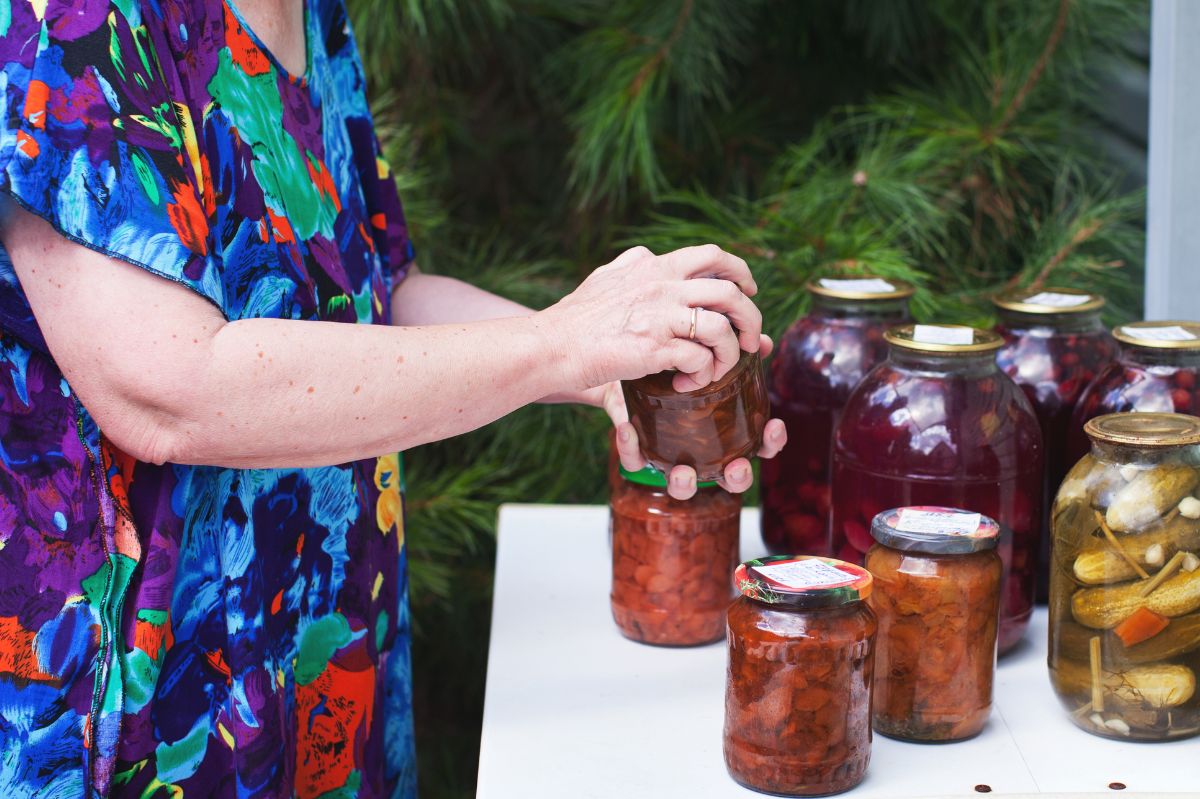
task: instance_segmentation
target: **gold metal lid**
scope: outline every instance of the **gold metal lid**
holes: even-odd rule
[[[1052,287],[1050,288],[1026,288],[1002,293],[993,297],[992,302],[1001,309],[1029,314],[1047,315],[1081,313],[1098,310],[1104,306],[1106,301],[1103,297],[1090,292],[1072,288]]]
[[[813,294],[836,299],[866,301],[881,301],[907,298],[915,294],[915,287],[904,281],[873,275],[864,275],[849,277],[824,277],[811,279],[806,285],[807,290]]]
[[[1143,321],[1120,325],[1113,329],[1113,337],[1123,344],[1138,347],[1158,349],[1180,349],[1191,350],[1200,349],[1200,322],[1170,320],[1168,321]]]
[[[885,340],[893,346],[914,351],[955,355],[982,353],[997,350],[1003,346],[1003,339],[994,332],[962,325],[934,325],[908,324],[889,329],[884,336]]]
[[[1200,444],[1200,418],[1186,414],[1149,412],[1125,412],[1102,415],[1089,420],[1085,425],[1084,431],[1093,440],[1107,443],[1148,447],[1170,447]]]

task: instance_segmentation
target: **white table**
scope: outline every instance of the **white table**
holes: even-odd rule
[[[618,633],[609,613],[610,564],[607,508],[594,506],[507,506],[500,511],[496,581],[477,794],[480,799],[602,799],[742,797],[762,796],[737,785],[726,773],[721,750],[725,669],[725,643],[690,649],[659,648],[630,642]],[[1040,609],[1023,644],[999,664],[994,712],[986,730],[974,740],[950,745],[907,744],[875,735],[868,777],[848,797],[980,796],[975,785],[1003,794],[1090,793],[1112,797],[1146,796],[1158,792],[1200,792],[1200,739],[1164,744],[1142,744],[1103,739],[1081,732],[1066,719],[1050,688],[1045,668],[1046,616]],[[744,560],[762,554],[756,510],[746,510],[741,521]],[[1117,781],[1129,787],[1120,793],[1108,787]]]

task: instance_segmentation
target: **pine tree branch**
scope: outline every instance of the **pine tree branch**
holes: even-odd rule
[[[694,9],[694,0],[684,0],[681,7],[672,30],[667,38],[651,57],[638,72],[631,83],[628,92],[631,97],[635,97],[641,93],[648,79],[666,59],[670,51],[679,39]]]
[[[998,138],[1008,127],[1042,77],[1064,34],[1072,0],[1060,0],[1058,13],[1050,34],[1038,58],[1024,82],[1007,106],[1000,120],[988,136],[990,140]]]
[[[1038,272],[1035,278],[1030,284],[1030,288],[1040,288],[1052,272],[1074,251],[1082,244],[1090,239],[1102,228],[1103,224],[1101,220],[1097,219],[1088,223],[1075,232],[1069,241],[1053,254]],[[1010,289],[1015,288],[1020,282],[1021,274],[1017,273],[1005,286]]]

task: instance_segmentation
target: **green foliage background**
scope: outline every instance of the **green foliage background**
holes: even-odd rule
[[[458,276],[535,307],[551,304],[591,270],[634,242],[658,251],[710,240],[745,257],[757,274],[768,332],[780,334],[805,308],[804,282],[816,272],[871,272],[911,280],[921,287],[913,306],[918,319],[991,324],[987,295],[1005,286],[1039,283],[1089,287],[1108,295],[1113,318],[1132,316],[1140,306],[1143,197],[1117,193],[1120,177],[1090,132],[1106,90],[1102,76],[1147,25],[1147,5],[1125,0],[502,0],[349,0],[368,73],[378,128],[401,190],[422,269]],[[488,632],[496,505],[502,501],[597,502],[604,500],[605,422],[599,412],[567,406],[525,409],[487,429],[408,453],[408,521],[422,792],[426,798],[473,796]]]

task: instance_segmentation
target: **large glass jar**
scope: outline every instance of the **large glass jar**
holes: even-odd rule
[[[1099,316],[1105,303],[1104,298],[1086,291],[1066,288],[1030,289],[1026,288],[1001,295],[993,300],[999,311],[1000,321],[995,330],[1004,338],[1005,344],[997,353],[998,364],[1025,392],[1036,412],[1042,431],[1045,458],[1043,495],[1047,500],[1042,520],[1042,541],[1037,578],[1038,597],[1044,601],[1048,591],[1049,502],[1074,460],[1068,460],[1067,448],[1071,414],[1081,394],[1099,371],[1114,360],[1116,345]]]
[[[859,563],[873,542],[868,531],[875,515],[889,508],[910,505],[943,505],[968,509],[994,518],[1001,526],[999,552],[1004,565],[999,643],[1002,654],[1019,641],[1032,613],[1041,513],[1043,472],[1041,436],[1035,413],[1021,389],[997,368],[994,355],[1003,342],[996,333],[959,326],[912,325],[891,329],[885,336],[891,346],[888,359],[871,371],[852,393],[834,434],[831,532],[836,555]]]
[[[741,498],[710,483],[700,483],[695,497],[683,502],[667,495],[665,475],[650,468],[633,473],[620,468],[621,482],[614,488],[611,499],[612,563],[611,610],[621,634],[635,641],[668,646],[692,646],[720,640],[725,632],[725,615],[735,591],[729,575],[738,563]]]
[[[850,393],[865,374],[885,357],[887,348],[882,336],[887,328],[908,320],[908,300],[914,289],[899,281],[871,278],[852,279],[822,278],[806,286],[813,299],[810,312],[793,324],[781,339],[771,362],[769,393],[772,416],[782,419],[792,434],[788,446],[773,459],[762,461],[760,483],[762,537],[769,550],[780,553],[832,554],[829,541],[830,477],[830,449],[834,425]]]
[[[1053,511],[1049,665],[1053,687],[1074,724],[1099,736],[1157,741],[1186,737],[1200,733],[1200,698],[1195,691],[1200,651],[1200,419],[1184,414],[1118,413],[1091,419],[1085,427],[1093,449],[1070,471],[1057,496]]]
[[[1068,463],[1074,463],[1091,449],[1083,425],[1090,419],[1109,413],[1132,411],[1143,412],[1168,412],[1200,414],[1200,323],[1179,321],[1150,321],[1120,325],[1113,330],[1113,336],[1119,343],[1119,358],[1099,373],[1080,398],[1073,414],[1069,431]]]
[[[769,409],[759,353],[743,353],[738,362],[726,375],[702,389],[688,392],[676,392],[671,385],[676,372],[668,371],[621,383],[630,418],[638,436],[642,450],[651,465],[665,473],[677,464],[695,467],[698,481],[720,480],[725,465],[736,458],[753,456],[760,447]]]
[[[878,620],[873,711],[874,730],[890,737],[923,742],[951,742],[973,737],[981,731],[991,713],[1002,564],[995,550],[1000,532],[996,522],[978,513],[943,507],[908,507],[889,510],[874,517],[871,532],[876,543],[866,555],[866,566],[876,582],[869,603]]]
[[[846,791],[861,782],[869,763],[871,743],[870,713],[876,619],[864,601],[870,593],[873,578],[864,568],[828,558],[777,556],[747,562],[738,567],[734,577],[741,594],[728,611],[728,665],[725,704],[724,751],[727,768],[736,781],[752,789],[775,794],[816,796]]]

